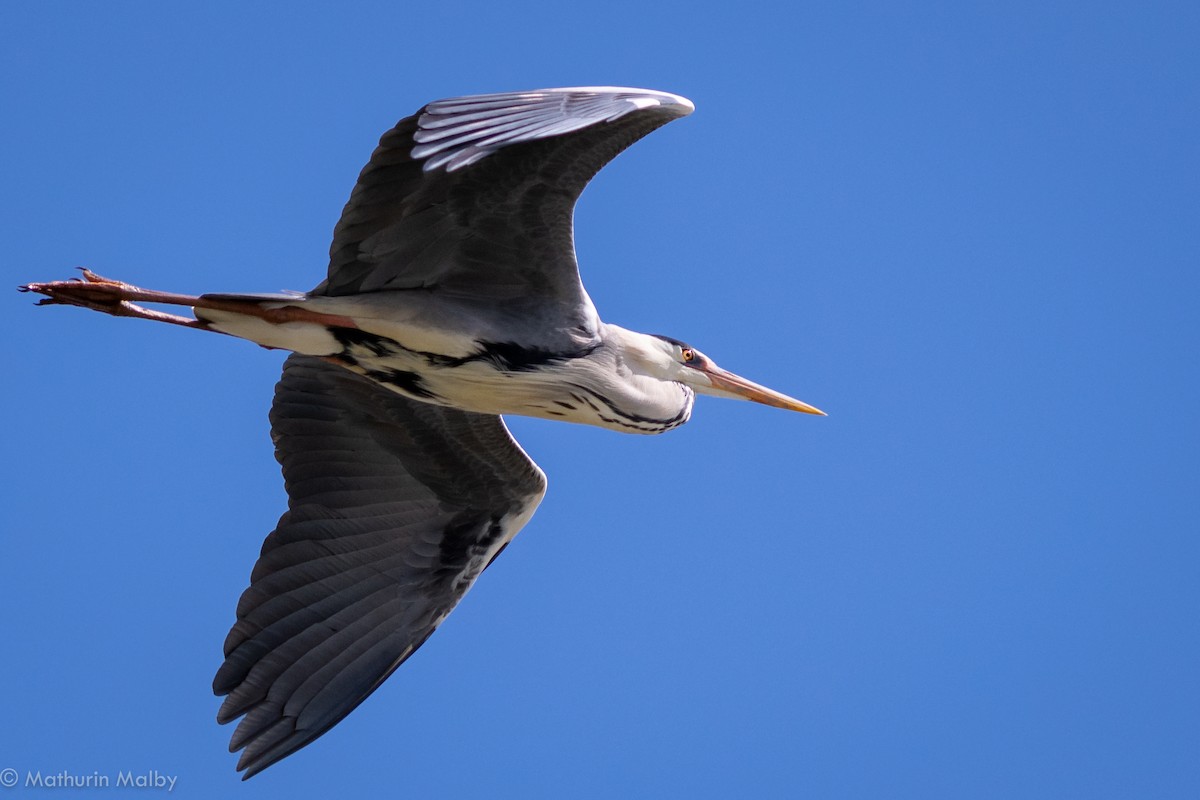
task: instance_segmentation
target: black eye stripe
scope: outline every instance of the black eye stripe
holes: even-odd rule
[[[702,361],[703,357],[692,347],[684,342],[667,336],[652,334],[654,337],[673,345],[679,349],[679,358],[684,363],[690,363]]]

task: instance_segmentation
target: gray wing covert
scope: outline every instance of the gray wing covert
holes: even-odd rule
[[[294,355],[287,360],[271,412],[273,435],[289,495],[289,509],[267,538],[225,644],[226,659],[214,679],[214,692],[227,696],[217,716],[222,724],[245,714],[232,736],[231,751],[245,748],[237,765],[247,778],[314,740],[356,707],[430,635],[535,509],[545,491],[545,476],[512,439],[500,418],[410,401],[344,369],[316,358]]]
[[[691,102],[674,95],[646,90],[594,87],[469,96],[431,103],[387,132],[361,174],[334,233],[328,277],[313,294],[344,295],[391,289],[436,289],[492,301],[526,303],[538,314],[590,318],[593,310],[580,281],[574,253],[572,218],[575,202],[590,178],[619,152],[660,125],[691,112]]]

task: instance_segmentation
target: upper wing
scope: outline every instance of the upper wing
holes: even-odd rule
[[[251,776],[317,738],[357,706],[433,632],[483,570],[529,518],[545,493],[545,476],[512,439],[500,418],[410,401],[344,369],[312,357],[293,355],[287,360],[271,412],[274,437],[289,496],[289,508],[265,542],[224,647],[226,659],[214,679],[214,692],[227,696],[217,716],[221,724],[245,714],[231,739],[231,751],[245,747],[237,766]]]
[[[656,128],[693,110],[692,103],[676,95],[639,89],[587,87],[473,96],[432,102],[385,134],[363,171],[335,229],[328,276],[311,294],[344,295],[388,289],[431,288],[492,301],[528,302],[531,309],[558,317],[594,313],[580,282],[573,246],[572,215],[577,197],[594,174],[626,147]]]

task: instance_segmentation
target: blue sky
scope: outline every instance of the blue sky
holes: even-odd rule
[[[265,418],[282,356],[238,341],[7,298],[0,333],[9,344],[0,564],[4,705],[0,768],[81,775],[160,771],[183,797],[437,796],[454,797],[1175,798],[1200,786],[1200,501],[1197,348],[1200,343],[1200,13],[1194,3],[656,4],[304,4],[42,3],[0,10],[0,198],[9,284],[65,278],[76,265],[153,288],[183,292],[307,290],[323,277],[330,232],[358,172],[383,130],[431,99],[477,92],[590,84],[645,86],[687,95],[698,109],[622,154],[587,190],[577,212],[577,245],[588,290],[608,322],[689,340],[728,368],[828,410],[827,420],[704,398],[686,428],[651,439],[540,421],[512,420],[514,432],[551,478],[544,506],[427,646],[325,738],[241,786],[209,686],[252,563],[285,502]]]

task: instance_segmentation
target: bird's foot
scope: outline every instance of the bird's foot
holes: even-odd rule
[[[204,327],[204,323],[193,319],[145,308],[132,301],[137,300],[185,305],[194,298],[146,290],[123,282],[103,277],[85,268],[80,268],[82,278],[42,283],[31,283],[18,287],[19,291],[45,295],[36,305],[69,305],[85,308],[115,316],[147,319],[192,327]]]
[[[42,283],[32,283],[17,287],[21,292],[34,292],[46,296],[38,301],[37,305],[72,305],[116,315],[122,315],[122,303],[128,302],[125,298],[126,294],[137,291],[137,287],[101,276],[85,268],[80,268],[82,278]]]

